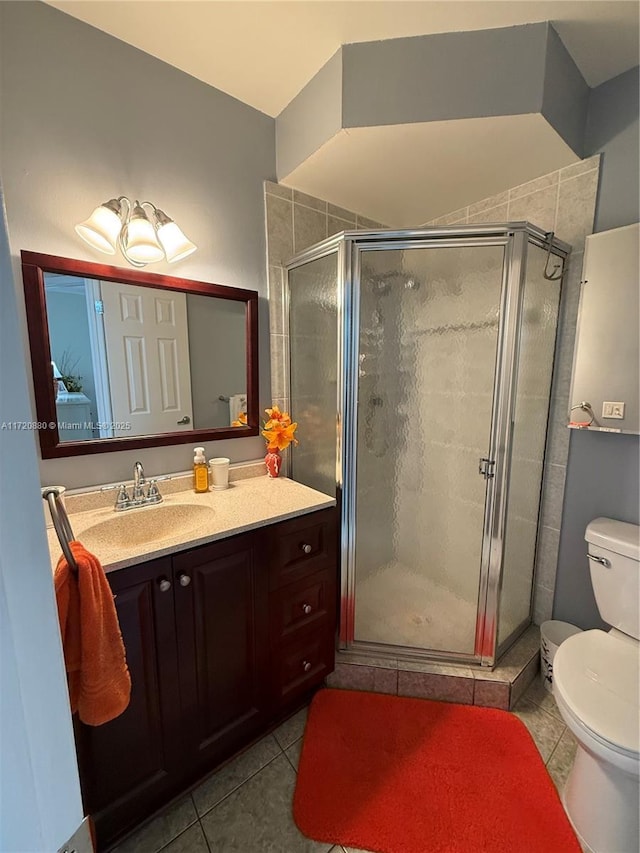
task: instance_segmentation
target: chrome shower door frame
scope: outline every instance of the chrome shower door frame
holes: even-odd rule
[[[485,226],[452,226],[415,230],[342,232],[295,256],[285,266],[286,272],[332,253],[337,253],[338,365],[336,412],[336,473],[337,497],[341,518],[341,559],[340,648],[363,654],[383,656],[393,654],[405,657],[492,667],[495,662],[504,547],[518,362],[519,338],[528,242],[545,247],[550,236],[525,221]],[[487,480],[474,655],[461,653],[364,642],[355,639],[355,567],[358,373],[361,254],[363,250],[375,251],[421,248],[477,248],[491,245],[504,246],[500,307],[488,457],[495,462],[493,476]],[[553,254],[565,258],[571,247],[551,237]],[[289,328],[289,281],[285,293],[285,325]]]

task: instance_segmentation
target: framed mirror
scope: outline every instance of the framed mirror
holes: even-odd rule
[[[21,251],[22,268],[39,437],[43,459],[258,435],[258,292],[32,252]]]

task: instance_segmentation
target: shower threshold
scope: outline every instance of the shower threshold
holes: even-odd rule
[[[444,664],[423,661],[371,656],[352,651],[337,651],[335,671],[327,678],[327,687],[367,691],[498,708],[508,710],[512,708],[539,672],[540,635],[538,626],[532,624],[497,663],[492,670],[448,663]]]

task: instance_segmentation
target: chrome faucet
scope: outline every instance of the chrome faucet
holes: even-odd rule
[[[133,502],[140,503],[145,500],[144,486],[146,482],[144,475],[144,471],[142,463],[139,461],[135,461],[133,468]]]
[[[171,479],[168,475],[149,480],[148,487],[141,461],[135,461],[133,468],[133,483],[131,495],[129,493],[127,487],[124,483],[116,487],[111,486],[105,488],[118,488],[118,493],[114,508],[116,511],[120,511],[161,503],[163,499],[157,485],[157,480]]]

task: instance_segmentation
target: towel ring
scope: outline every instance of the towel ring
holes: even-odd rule
[[[577,409],[587,412],[590,416],[590,420],[580,425],[584,428],[588,427],[592,425],[595,419],[595,415],[589,402],[583,401],[571,407],[570,411],[572,412]]]
[[[42,497],[48,503],[54,528],[56,532],[63,554],[73,572],[78,572],[78,566],[70,546],[70,542],[75,538],[65,509],[59,499],[60,495],[56,488],[50,487],[42,490]]]

